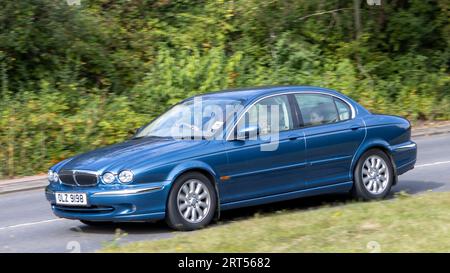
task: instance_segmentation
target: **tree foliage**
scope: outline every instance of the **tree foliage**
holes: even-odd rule
[[[450,53],[449,1],[443,0],[410,0],[382,1],[382,6],[368,6],[365,1],[280,0],[81,0],[81,6],[70,6],[63,0],[0,1],[0,177],[44,171],[54,162],[85,150],[123,140],[139,127],[178,101],[194,94],[235,87],[286,84],[323,86],[336,89],[356,99],[371,111],[403,115],[411,119],[450,119],[450,78],[448,69]]]

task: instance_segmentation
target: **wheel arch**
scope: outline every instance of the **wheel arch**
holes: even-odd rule
[[[216,210],[215,215],[216,213],[216,218],[220,218],[220,196],[218,184],[218,178],[217,174],[212,167],[203,162],[197,161],[199,162],[192,162],[181,164],[175,167],[170,173],[167,179],[171,181],[170,186],[170,191],[174,182],[182,175],[192,172],[197,172],[202,174],[206,176],[211,183],[215,190],[217,202]],[[165,201],[168,202],[168,200]]]
[[[392,163],[394,174],[394,178],[393,185],[396,185],[398,181],[397,169],[394,158],[393,157],[391,151],[390,146],[386,141],[381,140],[368,143],[360,148],[355,155],[354,160],[353,158],[352,165],[350,171],[350,176],[354,181],[354,175],[357,164],[363,154],[369,150],[373,149],[377,149],[380,150],[386,154],[390,160],[391,165]]]

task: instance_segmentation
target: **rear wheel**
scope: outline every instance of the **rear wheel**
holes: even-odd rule
[[[382,199],[388,195],[392,186],[394,179],[394,173],[393,166],[388,156],[383,151],[376,149],[371,149],[364,153],[359,160],[356,166],[354,174],[354,181],[353,194],[357,199],[370,200]]]
[[[212,183],[207,177],[200,173],[196,172],[188,173],[181,176],[175,181],[168,198],[166,220],[170,227],[179,230],[193,230],[201,228],[210,223],[213,218],[217,204],[217,199],[215,190]]]

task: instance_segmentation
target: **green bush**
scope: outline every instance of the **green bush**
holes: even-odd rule
[[[146,123],[175,103],[191,95],[229,88],[263,85],[295,84],[329,87],[347,94],[374,112],[402,115],[412,120],[445,120],[450,118],[450,78],[448,67],[450,47],[449,6],[446,0],[425,0],[395,1],[372,7],[360,0],[361,26],[356,25],[353,1],[291,0],[258,1],[254,0],[205,0],[199,1],[177,0],[131,0],[109,1],[103,0],[81,1],[82,6],[68,6],[64,0],[33,0],[29,1],[1,1],[0,7],[0,177],[33,174],[46,171],[48,167],[62,159],[90,149],[124,140],[138,127]]]

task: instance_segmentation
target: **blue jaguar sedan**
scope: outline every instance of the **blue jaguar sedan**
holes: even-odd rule
[[[398,176],[414,168],[416,160],[417,146],[411,139],[411,123],[402,117],[373,114],[351,99],[338,92],[324,88],[305,86],[283,86],[279,87],[260,87],[211,93],[186,99],[138,130],[134,136],[126,141],[72,157],[52,166],[48,173],[49,184],[45,191],[55,216],[71,219],[77,219],[89,226],[113,222],[166,220],[170,227],[181,230],[192,230],[204,227],[224,210],[322,194],[337,193],[352,193],[357,199],[366,200],[380,199],[387,196],[392,186],[396,184]]]

